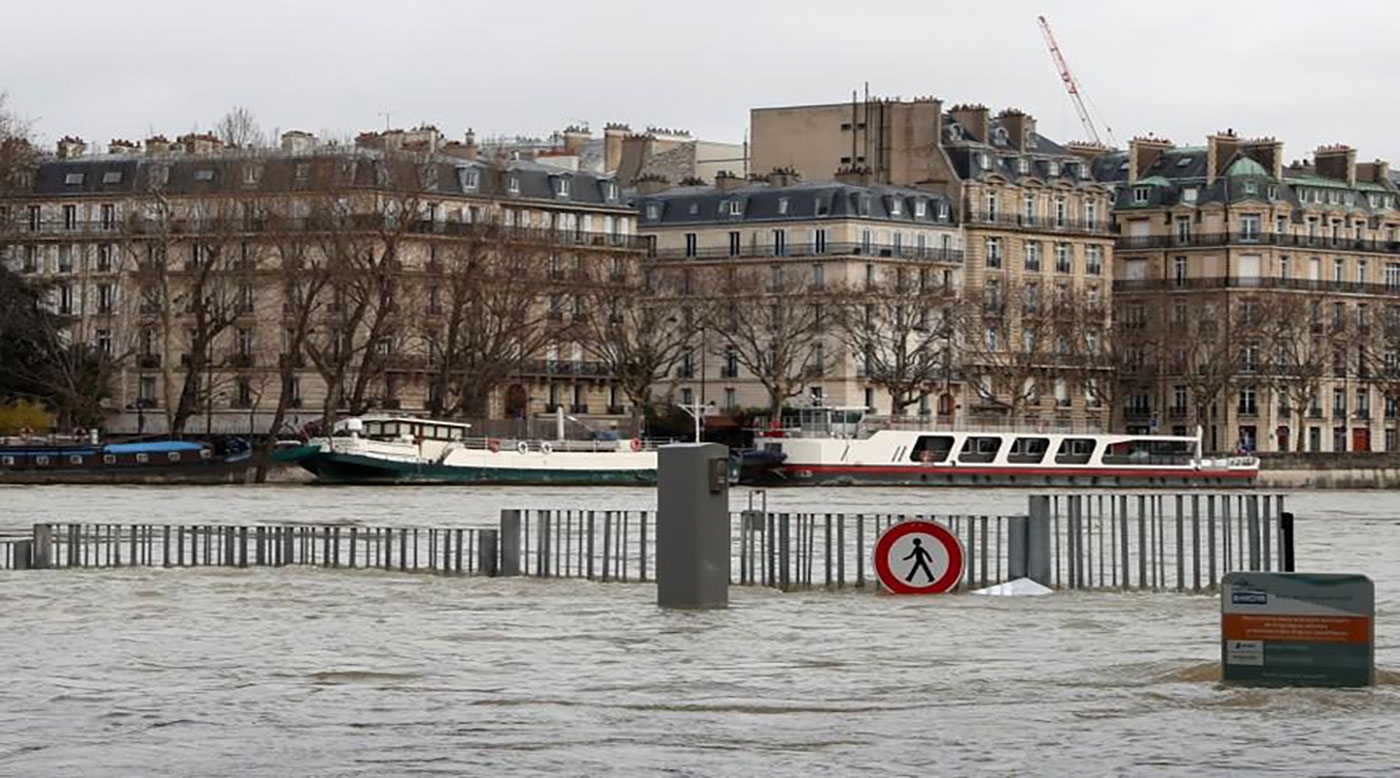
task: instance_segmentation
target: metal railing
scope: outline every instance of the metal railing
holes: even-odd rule
[[[980,211],[968,213],[965,220],[966,224],[998,226],[1047,232],[1062,232],[1068,234],[1110,235],[1116,230],[1110,219],[1092,220],[1033,216],[1022,213],[999,212],[994,214]]]
[[[964,256],[962,249],[949,248],[855,242],[816,242],[812,243],[788,243],[780,248],[771,246],[709,247],[654,249],[648,252],[648,258],[660,260],[782,258],[817,258],[851,256],[914,259],[938,263],[961,264]]]
[[[1400,283],[1384,283],[1291,278],[1265,277],[1212,276],[1182,278],[1114,280],[1114,293],[1183,290],[1239,289],[1290,290],[1379,295],[1400,296]]]
[[[1206,247],[1215,247],[1231,245],[1269,246],[1319,250],[1358,251],[1400,254],[1400,240],[1302,235],[1272,232],[1236,232],[1195,233],[1183,235],[1118,236],[1116,243],[1119,250]]]

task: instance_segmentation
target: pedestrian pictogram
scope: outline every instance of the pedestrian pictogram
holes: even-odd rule
[[[930,521],[914,520],[892,525],[882,533],[874,548],[874,565],[878,578],[887,590],[896,594],[929,594],[946,592],[954,587],[960,579],[964,562],[964,552],[956,536],[942,525]]]

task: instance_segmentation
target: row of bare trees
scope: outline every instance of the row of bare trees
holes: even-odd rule
[[[1376,299],[1332,297],[1292,290],[1269,290],[1251,294],[1165,295],[1126,304],[1118,323],[1116,340],[1126,356],[1121,373],[1124,394],[1155,396],[1161,390],[1183,391],[1186,398],[1170,398],[1169,412],[1185,421],[1205,425],[1222,416],[1219,409],[1235,402],[1238,415],[1263,417],[1263,403],[1276,402],[1277,421],[1295,431],[1294,446],[1302,451],[1306,440],[1296,433],[1311,419],[1320,419],[1331,389],[1344,388],[1346,397],[1375,390],[1379,398],[1400,399],[1400,305]],[[1254,391],[1253,404],[1246,406],[1242,390]],[[1348,418],[1365,410],[1348,402]]]

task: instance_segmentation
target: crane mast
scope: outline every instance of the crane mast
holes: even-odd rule
[[[1077,82],[1070,70],[1046,18],[1042,15],[1037,18],[1049,52],[1074,106],[1082,126],[1091,141],[1100,145],[1105,145],[1089,113]],[[1104,125],[1111,144],[1112,140],[1111,129]]]

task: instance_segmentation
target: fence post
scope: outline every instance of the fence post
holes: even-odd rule
[[[33,569],[47,569],[53,566],[53,526],[49,524],[34,524],[33,528],[31,557]]]
[[[501,576],[519,576],[521,572],[520,564],[521,550],[521,511],[517,509],[502,509],[500,513],[498,542],[499,546],[499,566],[497,574]]]
[[[1295,571],[1294,541],[1294,513],[1286,511],[1279,511],[1280,563],[1281,572],[1291,573]]]
[[[491,529],[483,529],[479,531],[478,552],[478,568],[483,575],[494,577],[500,574],[498,551],[499,543],[499,530]]]
[[[1052,563],[1050,551],[1050,497],[1046,495],[1033,495],[1028,498],[1028,512],[1025,548],[1025,576],[1047,587],[1052,586]]]

